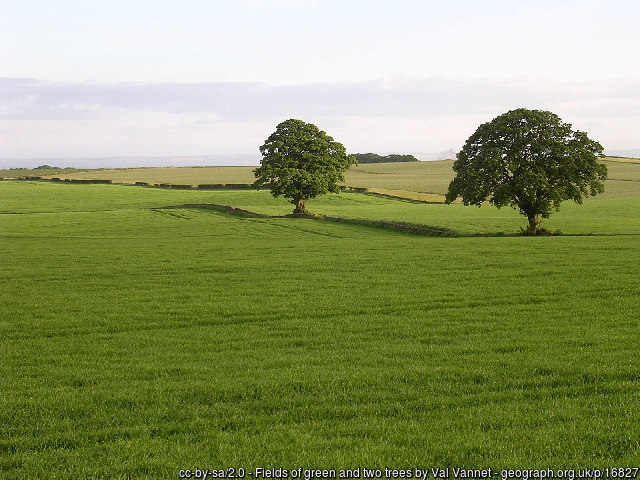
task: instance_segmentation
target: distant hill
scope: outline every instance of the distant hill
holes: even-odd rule
[[[379,155],[374,153],[357,153],[351,155],[356,158],[360,164],[371,163],[377,163],[400,162],[418,162],[419,160],[412,155],[408,155],[392,154],[384,156]]]

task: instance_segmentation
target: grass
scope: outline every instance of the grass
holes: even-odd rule
[[[564,236],[540,238],[464,236],[482,233],[515,233],[525,220],[513,210],[420,204],[354,193],[320,197],[308,203],[311,210],[323,214],[447,226],[463,235],[451,238],[425,237],[355,225],[293,218],[244,218],[199,208],[156,208],[191,203],[218,203],[272,215],[288,214],[291,205],[262,191],[179,191],[116,185],[82,185],[0,181],[0,306],[0,478],[175,478],[183,468],[425,468],[429,467],[558,468],[637,466],[640,458],[639,337],[640,200],[632,198],[594,198],[579,206],[568,203],[543,226],[563,228]]]
[[[45,168],[25,169],[21,168],[5,169],[0,169],[0,179],[9,178],[14,178],[26,176],[42,176],[59,174],[63,174],[75,173],[79,171],[72,168],[61,168],[53,167],[51,168]]]
[[[443,202],[450,182],[454,175],[452,168],[453,160],[442,161],[369,164],[358,165],[347,172],[345,178],[345,185],[350,187],[367,188],[375,192],[417,200],[433,202]],[[146,182],[152,184],[196,185],[203,184],[246,184],[254,182],[253,167],[160,167],[151,168],[100,169],[77,171],[55,171],[49,172],[37,170],[13,171],[6,170],[0,171],[0,177],[40,175],[65,179],[109,179],[116,183],[134,184],[136,182]],[[640,198],[640,162],[634,159],[606,157],[603,159],[609,170],[609,180],[605,182],[606,192],[601,198]]]
[[[450,182],[454,175],[452,168],[453,161],[446,160],[442,161],[372,164],[365,164],[355,167],[347,173],[345,183],[349,186],[379,189],[402,190],[414,192],[444,195],[447,191]]]
[[[185,204],[206,203],[228,205],[267,215],[285,215],[291,212],[292,206],[283,198],[274,199],[267,191],[183,191],[115,185],[68,186],[45,182],[7,182],[2,185],[6,193],[0,204],[0,213],[24,212],[29,213],[64,213],[109,210],[129,211],[144,208]],[[308,202],[310,211],[323,215],[357,219],[383,220],[438,227],[454,231],[461,235],[490,234],[517,234],[520,228],[526,226],[526,219],[511,208],[497,209],[488,205],[477,207],[465,207],[460,204],[418,204],[406,201],[363,194],[343,192],[339,195],[328,195],[319,197]],[[585,200],[582,206],[569,202],[563,203],[559,212],[542,221],[542,225],[551,230],[561,230],[566,235],[618,234],[640,234],[640,199],[626,198],[600,199],[596,197]],[[36,225],[40,218],[33,217],[33,221]]]
[[[606,157],[606,161],[614,162],[627,163],[633,163],[640,164],[640,158],[616,157]]]
[[[66,175],[54,175],[60,178],[95,179],[109,179],[116,183],[134,184],[136,182],[159,183],[196,186],[202,184],[252,183],[255,179],[253,173],[254,167],[155,167],[151,168],[130,168],[89,170]]]

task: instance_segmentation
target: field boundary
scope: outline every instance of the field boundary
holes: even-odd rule
[[[420,235],[433,236],[460,236],[457,232],[447,229],[439,227],[412,224],[401,222],[394,222],[386,220],[354,219],[340,217],[336,217],[324,215],[315,217],[312,215],[307,218],[312,218],[339,223],[376,228]]]
[[[133,183],[115,181],[111,179],[85,179],[35,176],[22,176],[13,178],[0,178],[0,180],[13,181],[37,181],[57,183],[82,184],[101,184],[131,186],[184,190],[266,190],[269,188],[256,188],[251,184],[240,183],[214,184],[200,184],[196,185],[188,184],[156,183],[141,181],[136,181]],[[381,198],[385,198],[419,204],[445,204],[444,195],[434,193],[422,192],[407,192],[411,193],[437,196],[443,199],[427,200],[380,191],[380,189],[364,187],[355,187],[342,185],[340,188],[342,192],[353,193],[358,193]]]
[[[199,203],[195,204],[187,204],[157,207],[150,208],[150,210],[182,209],[194,209],[192,208],[211,210],[231,215],[247,218],[277,218],[271,216],[231,206],[218,204],[206,204]]]
[[[146,208],[143,209],[153,211],[187,209],[203,209],[243,218],[277,219],[296,218],[310,220],[331,222],[349,225],[380,229],[422,236],[439,237],[523,237],[522,232],[511,232],[471,233],[461,232],[443,227],[385,220],[362,219],[341,217],[319,214],[306,213],[302,214],[268,215],[228,205],[215,204],[195,203]],[[545,235],[535,235],[530,238],[566,236],[571,237],[589,237],[640,236],[640,233],[582,233],[566,234],[559,231]]]
[[[0,179],[8,181],[38,181],[58,183],[85,184],[104,184],[130,186],[134,186],[152,188],[179,189],[188,190],[247,190],[253,188],[252,184],[238,183],[216,184],[200,184],[196,185],[188,184],[156,183],[141,181],[136,181],[133,183],[115,181],[111,179],[85,179],[69,178],[51,177],[47,178],[39,176],[22,176],[20,177]]]
[[[80,184],[99,184],[116,185],[185,190],[266,190],[269,188],[256,188],[251,184],[238,183],[216,184],[199,184],[195,186],[190,184],[153,183],[141,181],[137,181],[133,183],[121,182],[114,181],[111,179],[83,179],[52,177],[47,178],[40,176],[23,176],[12,178],[0,178],[0,180],[11,181],[39,181],[57,183]],[[340,188],[341,192],[363,194],[375,197],[397,200],[418,204],[445,204],[444,195],[434,193],[422,192],[406,192],[420,195],[430,195],[436,197],[442,197],[442,199],[426,200],[387,192],[386,189],[380,189],[364,187],[355,187],[342,185]]]
[[[445,204],[445,196],[440,194],[423,192],[414,192],[412,193],[430,195],[442,197],[442,200],[426,200],[388,193],[377,191],[377,189],[363,188],[365,189],[354,187],[347,187],[344,191],[356,193],[360,193],[376,197],[385,198],[419,204]]]
[[[150,209],[155,211],[169,209],[202,209],[214,211],[244,218],[261,218],[265,219],[282,218],[297,218],[331,222],[389,230],[413,234],[431,236],[460,236],[459,233],[449,229],[433,226],[413,224],[402,222],[396,222],[385,220],[358,219],[330,216],[326,215],[310,214],[267,215],[227,205],[197,203],[199,204],[189,204],[175,205],[160,207],[154,207]]]

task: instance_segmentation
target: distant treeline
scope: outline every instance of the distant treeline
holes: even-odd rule
[[[369,163],[376,163],[399,162],[415,162],[420,161],[412,155],[408,155],[392,154],[384,156],[379,155],[374,153],[357,153],[351,155],[356,158],[360,164]]]
[[[72,167],[68,167],[64,168],[52,166],[46,165],[41,165],[30,170],[76,170]],[[7,169],[11,171],[22,170],[26,171],[30,169],[23,167],[16,167],[12,168]]]
[[[34,166],[33,170],[76,170],[76,169],[72,167],[68,167],[62,168],[63,167],[50,166],[46,164],[35,167]]]

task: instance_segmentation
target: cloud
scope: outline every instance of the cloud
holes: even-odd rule
[[[25,78],[0,78],[0,145],[3,156],[19,157],[56,154],[64,156],[154,154],[182,155],[230,152],[253,153],[279,122],[287,118],[299,118],[316,124],[353,151],[361,150],[387,152],[429,152],[458,149],[479,124],[511,109],[522,107],[550,110],[578,129],[585,130],[607,148],[630,149],[640,146],[640,133],[636,128],[640,121],[640,79],[570,82],[528,77],[497,79],[390,78],[373,81],[290,85],[273,85],[258,83],[54,83]]]
[[[173,113],[210,113],[223,120],[264,119],[294,114],[336,118],[350,116],[371,116],[421,118],[442,115],[492,114],[516,107],[541,108],[561,107],[581,115],[608,116],[634,115],[640,108],[640,80],[576,82],[551,82],[540,79],[462,79],[454,80],[441,78],[421,79],[390,79],[373,81],[294,85],[271,85],[256,83],[145,84],[131,83],[49,83],[28,79],[14,79],[0,78],[1,112],[3,119],[67,119],[92,118],[102,111],[115,108]]]

